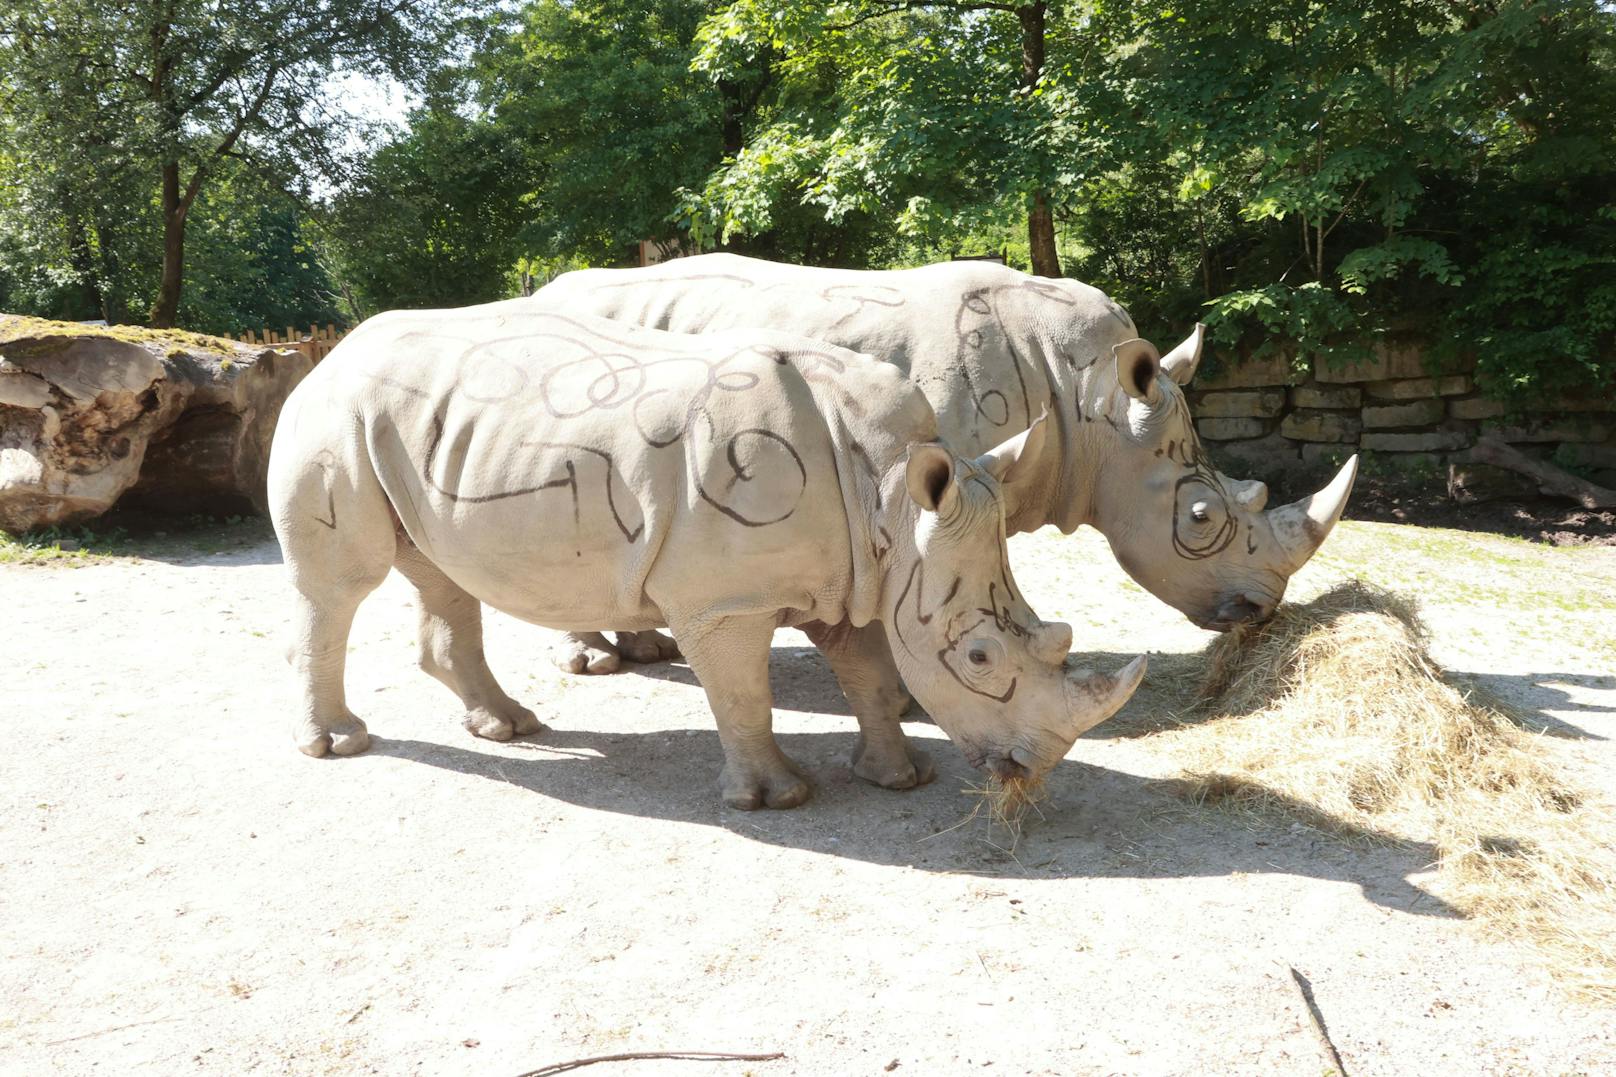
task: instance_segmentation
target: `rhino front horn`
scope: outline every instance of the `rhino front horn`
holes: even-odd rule
[[[1358,465],[1358,458],[1355,454],[1343,466],[1331,482],[1321,491],[1295,502],[1268,511],[1267,515],[1275,538],[1285,555],[1287,575],[1296,571],[1312,556],[1327,537],[1341,516],[1354,484]]]
[[[1067,677],[1067,695],[1072,723],[1070,733],[1073,739],[1112,716],[1126,704],[1141,683],[1148,664],[1146,655],[1139,655],[1114,674],[1095,674],[1084,676],[1070,672]]]

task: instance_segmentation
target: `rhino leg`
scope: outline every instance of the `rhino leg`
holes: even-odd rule
[[[562,672],[576,674],[607,674],[617,671],[620,666],[620,657],[616,647],[599,632],[572,633],[565,633],[552,652],[553,662]]]
[[[719,779],[723,798],[727,805],[745,810],[794,807],[807,801],[812,789],[800,770],[782,753],[772,734],[772,701],[768,673],[769,650],[777,618],[772,614],[704,619],[698,623],[684,623],[670,615],[670,622],[693,671],[705,690],[716,722],[726,761]]]
[[[467,708],[462,724],[474,735],[497,741],[510,740],[514,735],[540,733],[546,728],[534,714],[504,693],[487,664],[483,649],[481,604],[410,544],[401,542],[395,566],[417,588],[419,609],[419,662],[422,669],[454,691]]]
[[[679,646],[673,638],[655,630],[634,632],[615,632],[617,652],[623,657],[635,662],[648,664],[680,658]]]
[[[366,726],[346,706],[344,683],[347,643],[354,615],[361,601],[385,579],[396,550],[393,529],[379,485],[368,475],[358,478],[311,469],[292,479],[292,486],[271,509],[294,594],[291,644],[286,652],[296,683],[297,709],[294,719],[294,740],[300,750],[311,756],[358,754],[370,745]],[[333,490],[342,495],[343,516],[320,519],[335,501]]]
[[[901,730],[900,717],[913,703],[896,668],[883,632],[875,622],[858,629],[849,625],[828,626],[818,622],[804,627],[805,633],[825,655],[858,721],[860,730],[853,752],[853,773],[861,779],[891,789],[907,789],[928,783],[935,778],[935,768],[928,754],[913,745]]]

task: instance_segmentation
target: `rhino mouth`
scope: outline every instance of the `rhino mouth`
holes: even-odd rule
[[[1277,603],[1243,594],[1229,597],[1220,602],[1211,617],[1201,620],[1198,626],[1212,631],[1227,632],[1238,627],[1264,623],[1272,617]]]

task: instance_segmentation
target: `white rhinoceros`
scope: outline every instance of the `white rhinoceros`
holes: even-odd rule
[[[1216,471],[1199,441],[1183,393],[1199,359],[1202,328],[1165,357],[1139,335],[1124,308],[1096,289],[1072,280],[1034,277],[993,263],[968,260],[899,271],[850,271],[798,266],[715,253],[636,269],[579,271],[563,275],[531,297],[536,307],[587,313],[683,333],[756,325],[793,332],[877,356],[905,370],[935,408],[942,438],[961,452],[974,455],[1024,429],[1047,407],[1056,429],[1006,492],[1011,533],[1053,524],[1067,534],[1087,523],[1105,535],[1122,567],[1140,584],[1202,627],[1219,630],[1268,617],[1283,595],[1289,577],[1313,554],[1339,518],[1356,475],[1354,456],[1324,490],[1298,502],[1265,511],[1267,488],[1260,482],[1235,480]],[[618,658],[603,636],[576,634],[557,660],[566,669],[610,672]],[[653,633],[618,639],[629,658],[660,657]]]
[[[545,312],[516,301],[449,311],[394,312],[363,323],[291,394],[276,430],[269,472],[270,509],[297,598],[292,659],[300,692],[295,741],[309,755],[357,753],[369,743],[365,725],[346,708],[342,669],[354,609],[395,565],[419,589],[421,665],[461,696],[471,732],[497,740],[544,727],[499,688],[482,655],[480,602],[555,629],[670,627],[709,697],[724,750],[723,799],[738,808],[787,807],[803,802],[810,788],[772,738],[767,656],[776,627],[799,625],[825,650],[861,724],[855,772],[882,785],[908,787],[931,778],[930,762],[906,743],[891,706],[903,693],[891,664],[971,762],[1004,777],[1042,774],[1064,755],[1078,734],[1117,711],[1143,676],[1142,656],[1111,676],[1070,668],[1070,627],[1037,620],[1006,564],[1000,480],[1012,480],[1042,440],[1042,425],[973,460],[956,458],[935,439],[935,415],[897,368],[823,343],[755,329],[691,337]]]

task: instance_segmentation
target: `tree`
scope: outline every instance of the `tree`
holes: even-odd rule
[[[1064,17],[1063,5],[986,0],[858,0],[832,5],[736,0],[706,21],[698,65],[718,80],[767,51],[779,52],[786,88],[753,143],[710,179],[692,207],[707,214],[719,236],[748,232],[758,219],[748,194],[791,191],[834,221],[855,210],[893,214],[909,235],[957,232],[1003,216],[1011,206],[1024,218],[1033,272],[1056,277],[1061,271],[1054,224],[1061,183],[1069,182],[1075,130],[1061,104],[1070,92],[1049,60],[1052,21]],[[830,108],[807,89],[833,85]]]
[[[451,0],[269,0],[263,3],[223,3],[218,0],[128,0],[116,5],[94,0],[0,0],[0,67],[11,136],[56,163],[47,174],[123,184],[135,173],[154,183],[162,237],[160,278],[150,311],[151,324],[171,327],[179,310],[184,286],[187,221],[205,188],[233,156],[270,155],[308,165],[326,158],[331,136],[347,122],[325,95],[325,80],[334,71],[387,72],[413,78],[432,60],[448,23]]]
[[[335,196],[326,217],[337,272],[352,287],[364,309],[447,306],[489,301],[504,295],[510,274],[522,251],[519,236],[533,214],[526,196],[530,189],[523,150],[485,117],[467,118],[440,97],[412,114],[408,131],[375,150],[359,167],[347,189]]]
[[[1076,190],[1096,284],[1157,297],[1186,319],[1203,303],[1216,340],[1307,355],[1351,356],[1383,334],[1418,330],[1437,351],[1474,351],[1482,383],[1501,393],[1553,393],[1610,383],[1609,357],[1616,344],[1616,172],[1616,16],[1595,0],[1496,3],[1465,0],[1374,0],[1351,8],[1304,0],[1183,0],[1169,9],[1130,1],[1100,4],[1086,25],[1085,126],[1097,133],[1091,178]],[[1173,249],[1182,254],[1141,263],[1137,251]]]

